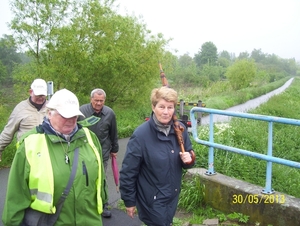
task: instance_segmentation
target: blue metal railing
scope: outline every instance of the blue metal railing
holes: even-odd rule
[[[208,108],[195,107],[190,110],[190,117],[192,125],[192,130],[193,138],[197,143],[205,145],[209,147],[208,171],[205,173],[208,175],[215,175],[214,166],[214,148],[216,148],[228,151],[235,153],[240,154],[267,161],[266,174],[266,181],[265,188],[261,193],[270,194],[274,192],[271,185],[272,175],[272,162],[296,168],[300,168],[300,163],[272,156],[273,148],[272,146],[273,142],[273,123],[277,123],[293,125],[300,126],[300,120],[262,115],[245,113],[234,112],[223,110],[210,109]],[[268,121],[268,148],[267,155],[233,147],[220,144],[214,142],[214,115],[223,115],[227,116],[251,119],[263,121]],[[195,112],[209,113],[209,141],[202,140],[198,138],[197,129],[197,122]]]

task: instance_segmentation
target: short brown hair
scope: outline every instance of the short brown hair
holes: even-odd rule
[[[178,101],[178,96],[177,92],[174,89],[164,86],[160,88],[156,88],[152,90],[150,99],[153,106],[156,106],[159,100],[163,99],[169,102],[173,102],[175,107]]]

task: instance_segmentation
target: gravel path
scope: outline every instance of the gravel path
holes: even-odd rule
[[[246,112],[252,109],[254,109],[266,102],[272,97],[281,93],[289,87],[292,82],[294,78],[291,78],[282,86],[264,95],[253,99],[246,102],[242,104],[231,107],[225,110],[228,110],[226,111],[239,112]],[[227,122],[229,121],[231,117],[229,116],[218,115],[214,115],[214,122]],[[208,125],[209,123],[209,116],[206,116],[201,119],[201,124],[204,125]]]

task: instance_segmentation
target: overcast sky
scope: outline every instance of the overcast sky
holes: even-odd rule
[[[275,54],[282,58],[294,58],[300,62],[300,0],[115,0],[119,7],[119,12],[123,15],[126,11],[129,15],[142,16],[143,21],[154,34],[163,33],[166,39],[172,38],[168,48],[172,52],[179,51],[175,54],[180,55],[187,53],[192,57],[200,50],[203,43],[211,41],[216,45],[218,52],[225,50],[238,56],[240,52],[246,52],[250,53],[254,49],[261,49],[262,52],[268,54]],[[11,20],[9,5],[9,0],[1,0],[0,15],[0,33],[1,35],[10,33],[6,26],[6,22]]]

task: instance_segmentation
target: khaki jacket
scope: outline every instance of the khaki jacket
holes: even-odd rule
[[[30,103],[29,98],[27,99],[22,101],[18,104],[16,106],[10,116],[6,125],[0,135],[0,152],[2,152],[12,141],[16,133],[17,140],[19,140],[22,135],[26,132],[37,126],[43,122],[43,119],[46,114],[46,107],[47,100],[45,103],[43,107],[39,111]]]

